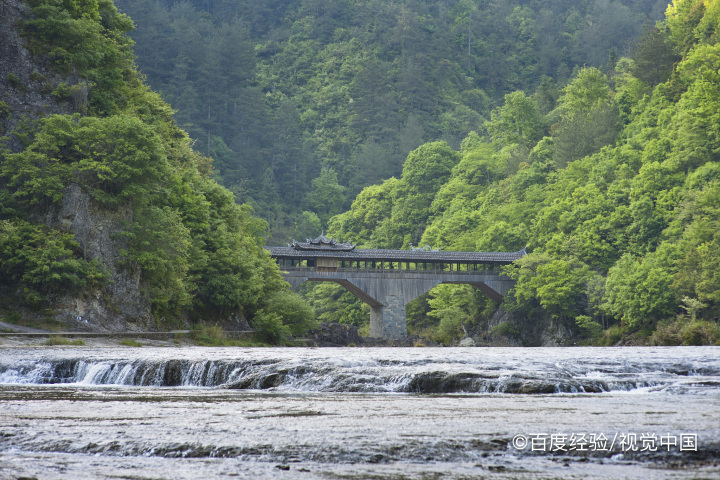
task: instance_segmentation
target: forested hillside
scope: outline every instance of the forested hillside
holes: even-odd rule
[[[314,322],[312,308],[288,289],[261,245],[314,236],[324,229],[331,236],[367,247],[407,248],[409,243],[450,250],[515,251],[525,247],[529,255],[506,271],[518,284],[501,306],[467,286],[441,285],[407,307],[410,331],[449,343],[467,334],[529,345],[583,341],[612,344],[618,341],[668,344],[717,342],[720,311],[720,163],[720,0],[641,1],[345,0],[331,1],[117,0],[122,15],[109,0],[5,0],[1,6],[0,151],[0,294],[5,305],[74,318],[91,315],[147,328],[208,319],[248,321],[270,341],[303,331]],[[334,284],[318,284],[303,290],[320,319],[366,326],[368,308]]]
[[[484,134],[483,125],[493,108],[503,103],[504,95],[516,91],[538,92],[538,107],[543,115],[554,109],[559,90],[584,64],[608,72],[642,32],[645,24],[660,19],[668,2],[661,0],[588,1],[368,0],[299,1],[211,0],[117,0],[118,7],[133,19],[139,68],[151,84],[176,111],[177,122],[190,133],[196,150],[214,159],[214,173],[220,182],[235,193],[239,202],[252,204],[257,214],[269,222],[274,244],[282,244],[293,237],[316,236],[331,216],[346,210],[360,189],[400,174],[407,154],[425,142],[443,140],[456,150],[471,130]]]
[[[665,21],[647,29],[628,57],[621,57],[608,71],[588,66],[579,71],[548,105],[545,87],[509,93],[483,124],[484,133],[467,134],[458,152],[443,142],[423,145],[408,156],[401,176],[362,190],[349,211],[330,219],[330,235],[368,246],[402,248],[409,242],[452,250],[513,251],[527,246],[528,256],[506,270],[518,283],[502,307],[514,313],[514,320],[496,326],[489,333],[503,334],[529,344],[576,337],[611,345],[619,340],[664,344],[695,344],[719,341],[718,320],[720,306],[720,1],[678,0],[668,7]],[[410,309],[409,323],[447,341],[462,335],[462,327],[487,334],[495,305],[468,287],[440,286]],[[342,321],[355,321],[359,306],[350,302],[338,314]],[[322,308],[321,296],[312,291],[309,296]]]
[[[10,1],[0,4],[2,15],[0,73],[0,164],[0,315],[17,321],[21,313],[66,325],[80,319],[76,327],[114,330],[165,328],[205,321],[220,321],[236,329],[246,320],[272,342],[290,332],[299,333],[314,319],[311,310],[297,295],[289,293],[275,263],[262,248],[267,224],[251,215],[247,207],[236,204],[233,194],[210,178],[211,160],[193,150],[189,136],[175,124],[170,107],[143,83],[135,68],[131,39],[125,34],[133,28],[132,20],[118,12],[110,0],[59,1],[51,0]]]

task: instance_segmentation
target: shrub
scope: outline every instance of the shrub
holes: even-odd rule
[[[2,101],[0,101],[0,119],[6,118],[10,116],[11,112],[11,110],[9,106],[6,102]]]
[[[290,328],[286,325],[284,325],[282,319],[279,314],[260,309],[256,314],[252,321],[252,325],[256,332],[256,337],[269,343],[276,344],[285,340],[290,334]]]
[[[227,338],[223,329],[218,325],[207,325],[203,323],[195,326],[190,333],[191,338],[196,344],[206,346],[220,346],[227,345]]]
[[[31,305],[38,306],[47,300],[49,294],[68,291],[78,288],[94,287],[105,284],[109,279],[109,275],[97,261],[89,261],[79,258],[78,245],[74,240],[72,234],[60,232],[41,225],[35,225],[22,221],[7,221],[0,221],[0,280],[15,285],[22,296]]]
[[[711,345],[720,343],[720,327],[710,322],[700,320],[692,321],[684,320],[683,318],[673,321],[661,322],[650,338],[650,343],[654,345],[672,346],[681,345]]]
[[[614,345],[618,342],[623,338],[624,333],[622,329],[619,325],[613,325],[603,332],[603,336],[598,343],[605,346],[610,346]]]
[[[680,324],[675,321],[665,321],[658,324],[656,329],[650,338],[649,342],[651,345],[670,346],[682,345],[682,339],[679,330]]]
[[[317,328],[318,322],[315,316],[315,312],[308,302],[298,295],[289,291],[280,291],[270,296],[266,302],[265,311],[268,313],[277,314],[281,319],[283,324],[288,327],[289,333],[294,336],[302,336],[309,330]]]
[[[71,89],[67,84],[63,83],[59,83],[57,87],[50,93],[59,100],[69,100],[71,97]]]
[[[83,346],[87,344],[81,339],[70,340],[70,339],[63,337],[59,335],[53,335],[48,338],[44,344],[50,346]]]
[[[601,325],[599,323],[592,320],[590,316],[582,315],[575,318],[575,322],[583,331],[589,338],[594,338],[600,336],[602,329]]]
[[[718,334],[718,328],[709,322],[705,321],[692,321],[682,326],[680,333],[683,345],[711,345],[718,342],[720,338]]]
[[[501,323],[494,327],[489,332],[491,336],[498,335],[509,337],[519,337],[520,333],[515,326],[511,323],[506,321]]]
[[[33,70],[30,74],[30,78],[32,81],[39,82],[45,82],[47,79],[44,75],[40,74],[37,70]]]
[[[11,72],[7,74],[6,78],[8,82],[9,85],[15,89],[26,90],[26,88],[22,83],[21,79],[15,74]]]

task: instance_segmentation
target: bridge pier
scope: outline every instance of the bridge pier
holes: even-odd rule
[[[403,339],[407,337],[407,326],[405,304],[403,297],[391,296],[386,299],[386,304],[378,307],[371,307],[370,318],[370,337],[388,339]]]

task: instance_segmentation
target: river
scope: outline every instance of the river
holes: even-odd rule
[[[0,479],[234,479],[549,479],[553,478],[646,479],[720,478],[720,347],[522,348],[222,348],[191,347],[0,347]]]

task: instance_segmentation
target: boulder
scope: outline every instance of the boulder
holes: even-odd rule
[[[463,347],[474,347],[476,344],[474,340],[470,337],[465,337],[459,342],[458,346]]]
[[[351,325],[347,325],[335,323],[323,323],[318,330],[314,332],[314,338],[320,346],[340,346],[359,345],[363,343],[363,339],[359,334],[357,327]]]

